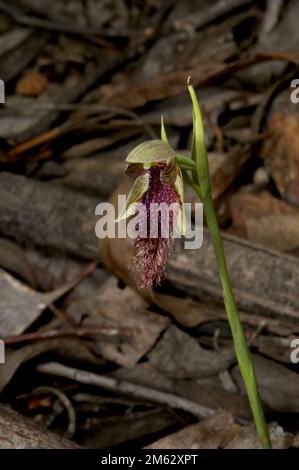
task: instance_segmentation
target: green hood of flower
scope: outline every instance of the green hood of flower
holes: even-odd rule
[[[163,165],[160,178],[161,184],[167,184],[173,187],[178,194],[181,207],[178,221],[180,233],[184,234],[186,230],[185,216],[183,208],[184,197],[184,193],[182,173],[176,161],[176,154],[169,144],[158,140],[150,140],[139,145],[129,153],[126,159],[127,165],[125,171],[127,175],[135,175],[137,176],[127,198],[126,204],[116,222],[134,215],[136,211],[136,204],[140,202],[143,196],[148,191],[150,179],[150,174],[149,170],[151,167]]]

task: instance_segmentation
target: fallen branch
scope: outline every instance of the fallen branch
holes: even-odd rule
[[[59,186],[47,184],[3,171],[0,175],[0,230],[2,234],[24,242],[33,242],[36,246],[49,247],[87,259],[98,259],[97,239],[94,233],[95,218],[94,213],[96,206],[101,200],[83,195]]]
[[[223,237],[228,266],[236,299],[240,309],[249,312],[262,315],[261,319],[275,319],[292,323],[295,331],[299,331],[299,316],[298,311],[299,305],[298,288],[299,270],[297,258],[254,245],[248,242],[226,235]],[[204,230],[204,239],[202,248],[194,255],[191,250],[184,250],[177,247],[176,254],[170,260],[168,268],[168,280],[175,287],[191,295],[196,296],[206,295],[211,298],[221,300],[222,290],[217,274],[215,259],[213,253],[209,234]]]
[[[151,388],[134,384],[129,382],[95,374],[87,371],[73,368],[54,362],[42,364],[36,367],[38,372],[70,379],[83,384],[95,386],[114,392],[126,395],[139,400],[145,400],[151,402],[158,403],[171,408],[183,410],[197,417],[202,418],[210,416],[214,413],[214,410],[199,404],[170,393],[164,392]]]
[[[131,34],[127,31],[120,33],[113,31],[108,31],[102,28],[96,29],[95,28],[78,26],[77,24],[61,22],[57,22],[32,16],[29,16],[23,13],[16,8],[10,5],[6,5],[4,1],[0,1],[0,9],[8,15],[17,23],[21,25],[37,28],[41,28],[46,30],[65,33],[79,35],[84,35],[89,36],[91,35],[100,36],[104,38],[127,38]]]
[[[111,337],[130,336],[134,335],[133,334],[132,330],[121,328],[101,327],[95,326],[90,326],[86,327],[80,327],[60,328],[44,330],[30,333],[25,333],[20,335],[10,336],[5,338],[4,341],[6,345],[13,345],[21,343],[36,341],[43,339],[71,336],[83,337],[100,336],[104,338]]]

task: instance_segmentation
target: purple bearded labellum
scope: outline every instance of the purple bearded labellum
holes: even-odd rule
[[[159,285],[166,275],[165,270],[169,254],[174,245],[173,237],[185,233],[185,220],[183,208],[183,182],[181,170],[176,162],[176,153],[168,144],[158,140],[152,140],[139,145],[126,158],[127,163],[126,174],[135,176],[136,178],[129,194],[124,208],[117,221],[134,216],[135,227],[138,234],[135,240],[132,263],[135,273],[137,288],[142,289],[150,287],[154,284]]]

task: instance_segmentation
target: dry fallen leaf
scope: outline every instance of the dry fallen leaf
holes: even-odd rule
[[[215,305],[210,305],[205,302],[197,302],[190,297],[177,297],[173,295],[169,295],[158,292],[154,292],[152,295],[153,301],[162,309],[174,317],[177,322],[187,328],[194,328],[205,322],[226,318],[224,309]]]
[[[219,198],[238,177],[244,165],[250,157],[250,152],[241,146],[237,145],[229,153],[216,153],[210,152],[208,155],[209,160],[212,195],[213,199]]]
[[[228,368],[235,360],[235,353],[231,350],[215,351],[202,348],[195,339],[172,324],[166,331],[163,336],[153,349],[148,356],[150,363],[154,365],[158,370],[169,377],[173,377],[177,379],[196,378],[212,376]]]
[[[262,155],[270,170],[271,175],[274,180],[278,190],[283,198],[289,202],[299,207],[299,118],[298,107],[291,102],[290,91],[291,90],[287,89],[277,96],[272,105],[268,117],[266,130],[271,134],[269,138],[265,140],[262,149]]]
[[[47,293],[42,293],[34,290],[21,282],[0,268],[0,289],[1,293],[0,302],[0,337],[4,338],[8,336],[14,336],[23,333],[40,315],[47,307],[65,294],[77,284],[83,278],[82,273],[70,281],[66,283],[61,287]],[[90,272],[91,268],[87,266],[86,273]]]
[[[240,428],[237,424],[234,423],[231,414],[225,411],[220,411],[196,424],[188,426],[175,433],[170,434],[147,446],[148,449],[217,449],[222,447],[228,440],[233,438]]]
[[[14,375],[22,364],[47,352],[53,352],[71,360],[87,362],[99,365],[99,360],[95,358],[95,357],[86,344],[76,338],[64,338],[62,342],[60,338],[54,338],[52,339],[42,340],[25,346],[16,350],[7,348],[6,353],[6,360],[5,364],[1,364],[0,387],[0,393],[4,388],[5,386],[9,384]]]
[[[236,435],[225,447],[227,449],[256,449],[261,448],[256,432],[254,424],[251,424],[247,426],[242,428]],[[273,449],[287,449],[292,445],[293,441],[293,436],[290,434],[285,432],[282,427],[276,423],[272,423],[268,425],[271,441]]]
[[[291,251],[299,247],[299,211],[295,208],[282,201],[265,191],[257,195],[239,192],[230,199],[230,210],[233,222],[233,229],[238,235],[246,238],[252,242],[271,248],[283,251]]]
[[[201,64],[200,68],[198,67],[192,70],[180,71],[176,71],[163,76],[159,76],[145,82],[128,87],[127,84],[116,84],[102,85],[99,93],[103,104],[109,104],[115,106],[120,106],[129,109],[145,105],[147,102],[178,95],[186,90],[186,82],[189,75],[192,75],[192,81],[194,85],[207,82],[209,78],[219,74],[224,73],[227,68],[225,64],[219,63],[207,62]]]
[[[299,383],[299,375],[295,372],[278,363],[258,355],[254,355],[253,358],[255,366],[256,374],[262,400],[265,405],[272,410],[282,413],[286,413],[290,412],[297,413],[299,412],[299,399],[298,395]],[[232,371],[232,375],[239,385],[240,389],[244,389],[239,370],[236,365]]]
[[[119,288],[117,278],[111,277],[93,295],[81,300],[68,308],[67,313],[78,320],[84,315],[84,319],[82,325],[105,326],[115,328],[126,328],[132,331],[132,336],[124,337],[117,343],[97,341],[92,346],[97,353],[110,360],[120,365],[128,367],[134,366],[139,359],[147,353],[170,322],[169,318],[157,314],[148,310],[149,306],[147,302],[133,290],[129,287]]]
[[[0,238],[0,266],[5,269],[16,274],[29,285],[32,287],[36,287],[37,281],[34,275],[32,267],[28,259],[27,252],[25,255],[24,249],[16,243],[11,240],[3,238]]]
[[[47,77],[35,69],[28,69],[18,81],[16,85],[16,94],[24,96],[39,96],[45,89],[48,83]]]

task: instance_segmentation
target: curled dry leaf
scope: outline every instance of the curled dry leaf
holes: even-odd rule
[[[130,109],[142,106],[148,102],[164,98],[178,95],[185,91],[186,85],[186,81],[189,75],[192,75],[192,81],[194,85],[201,83],[207,83],[210,78],[225,72],[227,68],[225,64],[208,62],[201,65],[200,69],[196,68],[193,70],[179,71],[173,72],[163,76],[155,77],[155,79],[149,80],[140,84],[134,85],[129,88],[127,85],[103,85],[100,89],[100,94],[102,99],[102,103],[118,106]]]
[[[273,196],[269,193],[264,191],[258,195],[246,193],[238,193],[233,196],[230,201],[230,210],[233,222],[233,229],[237,234],[245,237],[252,242],[271,248],[283,251],[290,251],[299,247],[299,211],[295,208]]]
[[[264,357],[255,354],[253,358],[255,366],[256,374],[262,400],[267,407],[277,412],[286,413],[290,412],[297,413],[299,412],[299,400],[298,396],[299,378],[297,373],[271,360],[263,358]],[[239,371],[238,371],[236,366],[233,370],[232,374],[242,391],[243,387]]]
[[[233,438],[225,447],[227,449],[256,449],[261,448],[256,432],[254,425],[251,424],[241,428],[237,434]],[[275,423],[270,423],[268,426],[273,449],[287,449],[293,445],[293,438],[292,434],[285,432],[282,427]]]
[[[206,377],[214,375],[228,368],[235,360],[235,353],[231,350],[218,352],[202,348],[195,339],[173,325],[167,329],[163,336],[150,353],[148,357],[150,362],[161,372],[167,376],[179,379],[196,378]]]
[[[134,366],[139,359],[147,353],[170,322],[168,318],[148,310],[149,306],[147,302],[132,289],[130,287],[120,288],[116,277],[111,277],[97,290],[93,294],[70,306],[67,311],[68,315],[79,320],[84,314],[83,326],[89,325],[116,328],[124,328],[131,330],[132,334],[122,338],[116,343],[99,341],[95,341],[91,346],[96,352],[106,358],[120,365],[128,367]]]
[[[224,306],[220,303],[207,298],[195,299],[189,296],[182,297],[174,295],[170,295],[155,291],[151,293],[151,301],[157,305],[162,309],[169,314],[181,325],[188,328],[194,328],[206,322],[210,322],[220,320],[226,320],[227,316]],[[286,321],[273,318],[267,320],[267,330],[280,335],[290,335],[293,330],[293,324]],[[242,311],[240,313],[242,320],[247,324],[259,329],[261,323],[261,316],[257,313]]]
[[[22,333],[33,323],[48,306],[64,295],[83,279],[83,277],[91,271],[94,266],[90,265],[79,275],[59,288],[47,293],[38,292],[19,281],[5,271],[0,269],[0,289],[1,293],[0,302],[0,337],[4,338],[8,336],[14,336]]]
[[[84,437],[80,441],[80,445],[87,448],[107,449],[118,444],[124,443],[156,433],[162,432],[166,432],[170,427],[178,424],[178,419],[175,414],[163,409],[156,407],[153,409],[142,411],[131,411],[122,415],[104,416],[99,418],[95,417],[88,420],[86,426],[88,429],[84,429]]]
[[[28,284],[32,287],[36,287],[37,282],[31,265],[29,260],[23,249],[18,245],[12,241],[4,238],[0,238],[0,265],[1,267],[18,275]]]
[[[200,422],[184,428],[179,431],[162,438],[146,447],[149,449],[215,449],[222,448],[229,440],[234,438],[240,428],[238,425],[234,423],[232,415],[225,411],[220,411]]]
[[[290,346],[292,342],[297,337],[293,336],[281,337],[281,336],[259,335],[254,341],[254,345],[258,350],[262,354],[267,357],[281,363],[285,363],[286,365],[290,365],[290,353],[291,351]]]
[[[267,120],[266,129],[270,134],[270,138],[266,139],[262,147],[262,155],[269,168],[272,177],[282,197],[287,201],[299,207],[299,115],[298,106],[292,103],[290,94],[293,89],[286,89],[276,97],[272,104]]]
[[[6,348],[6,360],[5,364],[1,364],[0,387],[0,393],[7,386],[21,365],[47,352],[51,352],[58,354],[71,360],[75,360],[99,365],[100,361],[96,358],[85,343],[75,338],[64,338],[62,342],[60,338],[54,338],[33,343],[16,350]]]
[[[7,83],[9,81],[14,79],[18,74],[22,72],[27,65],[34,59],[44,46],[49,38],[49,32],[40,30],[33,32],[27,29],[27,34],[20,33],[17,28],[15,32],[16,36],[13,40],[12,37],[0,38],[8,45],[10,41],[9,49],[0,57],[1,78]],[[18,45],[17,43],[21,41]]]
[[[61,296],[62,292],[53,292],[49,294],[45,294],[37,292],[23,284],[2,269],[0,272],[0,287],[1,291],[0,306],[0,320],[1,324],[0,331],[0,335],[3,339],[7,336],[20,334],[30,326],[40,315],[45,308],[54,301]]]
[[[80,259],[77,259],[67,255],[61,255],[60,253],[50,254],[43,251],[32,248],[26,250],[26,256],[30,264],[32,271],[40,290],[47,292],[58,288],[62,285],[80,275],[84,270],[86,266],[86,262]],[[97,266],[94,270],[71,290],[64,298],[64,307],[70,303],[88,295],[92,295],[95,289],[100,287],[102,283],[108,279],[109,275],[104,268]]]
[[[216,199],[223,194],[238,177],[244,165],[248,160],[250,156],[250,151],[248,147],[246,148],[237,144],[229,153],[209,153],[208,155],[210,170],[210,174],[213,199]]]
[[[45,89],[48,83],[48,80],[46,76],[35,69],[28,69],[24,74],[18,81],[16,85],[16,93],[23,96],[39,96]]]

